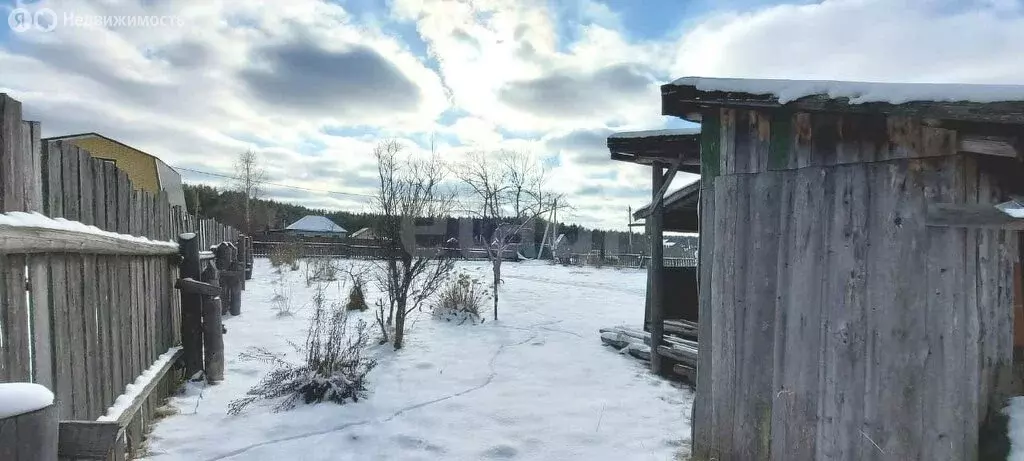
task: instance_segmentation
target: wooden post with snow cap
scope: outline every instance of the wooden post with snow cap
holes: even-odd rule
[[[205,372],[208,383],[214,384],[224,379],[224,354],[222,313],[222,300],[220,296],[208,296],[203,299],[203,332]],[[214,263],[211,261],[206,264],[201,276],[202,281],[212,286],[220,286],[218,269]],[[219,245],[218,250],[226,246]]]
[[[59,432],[58,413],[53,394],[42,385],[28,383],[0,383],[0,460],[8,461],[56,461],[58,454],[58,436]]]
[[[181,289],[181,311],[182,315],[181,330],[182,345],[186,375],[191,378],[203,369],[203,334],[202,313],[203,299],[200,293],[183,289]],[[199,239],[195,233],[182,233],[178,238],[179,248],[182,259],[180,265],[180,278],[199,282],[200,277]]]

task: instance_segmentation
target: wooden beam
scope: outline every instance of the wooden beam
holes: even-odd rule
[[[663,164],[659,162],[653,165],[652,172],[652,200],[650,217],[646,219],[651,248],[650,253],[651,260],[648,269],[648,291],[650,312],[649,312],[651,343],[655,345],[661,345],[664,328],[663,271],[664,262],[663,257],[663,217],[661,202],[667,183],[661,171]],[[651,353],[651,371],[659,375],[662,371],[662,361],[660,355],[656,353]],[[673,170],[678,169],[678,163],[675,163]],[[674,176],[673,172],[668,176]]]
[[[1017,149],[1015,140],[1007,137],[967,135],[960,138],[958,144],[958,150],[962,152],[1013,158],[1020,158],[1020,153]]]
[[[676,361],[696,366],[697,362],[697,352],[682,348],[666,346],[662,345],[657,348],[658,355],[670,358]]]
[[[61,459],[106,460],[115,446],[121,427],[117,421],[61,421],[59,425],[58,438],[58,455]]]
[[[993,205],[959,204],[942,203],[938,204],[929,204],[927,210],[926,225],[934,227],[955,227],[1001,229],[1006,230],[1024,230],[1024,218],[1015,218],[998,209]]]
[[[691,383],[696,383],[696,372],[695,368],[685,365],[681,363],[678,363],[673,366],[673,372],[678,375],[687,379]]]
[[[661,207],[667,189],[671,183],[678,171],[681,163],[682,158],[680,156],[671,164],[668,171],[661,179],[661,187],[658,189],[653,198],[649,210],[654,210]],[[654,165],[655,174],[660,174],[660,165]]]
[[[176,280],[174,288],[181,290],[184,293],[193,294],[197,294],[205,296],[220,296],[222,289],[218,286],[188,278]]]
[[[175,246],[156,242],[148,243],[135,240],[86,232],[39,227],[0,225],[0,253],[11,254],[58,253],[77,253],[119,255],[170,255],[179,252]]]

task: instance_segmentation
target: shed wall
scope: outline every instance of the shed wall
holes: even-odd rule
[[[154,194],[160,192],[160,185],[154,158],[133,149],[96,136],[87,136],[80,138],[75,138],[71,140],[73,144],[91,153],[94,157],[109,160],[114,160],[118,168],[126,172],[135,187]]]
[[[702,218],[700,277],[700,350],[694,416],[694,455],[697,460],[978,460],[979,427],[998,410],[1010,376],[1013,341],[1013,265],[1018,260],[1017,235],[1007,231],[925,227],[926,202],[996,203],[1004,196],[1000,185],[970,157],[956,153],[956,131],[923,126],[913,119],[824,114],[773,114],[725,109],[704,115]]]

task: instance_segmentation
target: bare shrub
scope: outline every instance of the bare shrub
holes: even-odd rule
[[[273,290],[274,294],[271,300],[271,304],[276,313],[276,317],[289,317],[294,315],[294,306],[292,302],[292,292],[291,287],[284,283],[276,285]]]
[[[304,361],[298,364],[287,361],[284,355],[272,352],[264,348],[251,348],[239,356],[244,360],[256,360],[272,365],[273,369],[242,397],[230,402],[228,414],[238,414],[255,402],[261,400],[281,400],[274,405],[273,411],[290,410],[300,401],[308,404],[328,401],[341,404],[362,399],[368,390],[366,376],[376,365],[376,361],[362,355],[370,340],[366,323],[361,319],[352,331],[347,330],[347,315],[340,303],[327,304],[324,285],[319,285],[313,299],[314,312],[307,331],[307,338],[304,345],[293,345],[304,357]]]
[[[287,267],[294,271],[299,270],[299,260],[302,255],[302,246],[300,242],[287,242],[274,245],[270,252],[269,257],[272,266],[276,268]]]
[[[480,311],[488,297],[486,293],[487,289],[478,279],[465,273],[461,273],[443,288],[439,294],[438,299],[433,306],[433,316],[451,322],[453,321],[462,324],[468,321],[475,324],[483,321]]]
[[[307,286],[311,286],[315,282],[333,282],[338,280],[337,275],[338,270],[334,265],[332,260],[328,258],[312,258],[307,260],[306,265],[306,280]]]

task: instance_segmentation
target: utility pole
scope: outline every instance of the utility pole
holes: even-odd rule
[[[628,240],[629,248],[629,253],[632,254],[633,252],[632,225],[632,213],[631,206],[628,206],[627,225]]]

